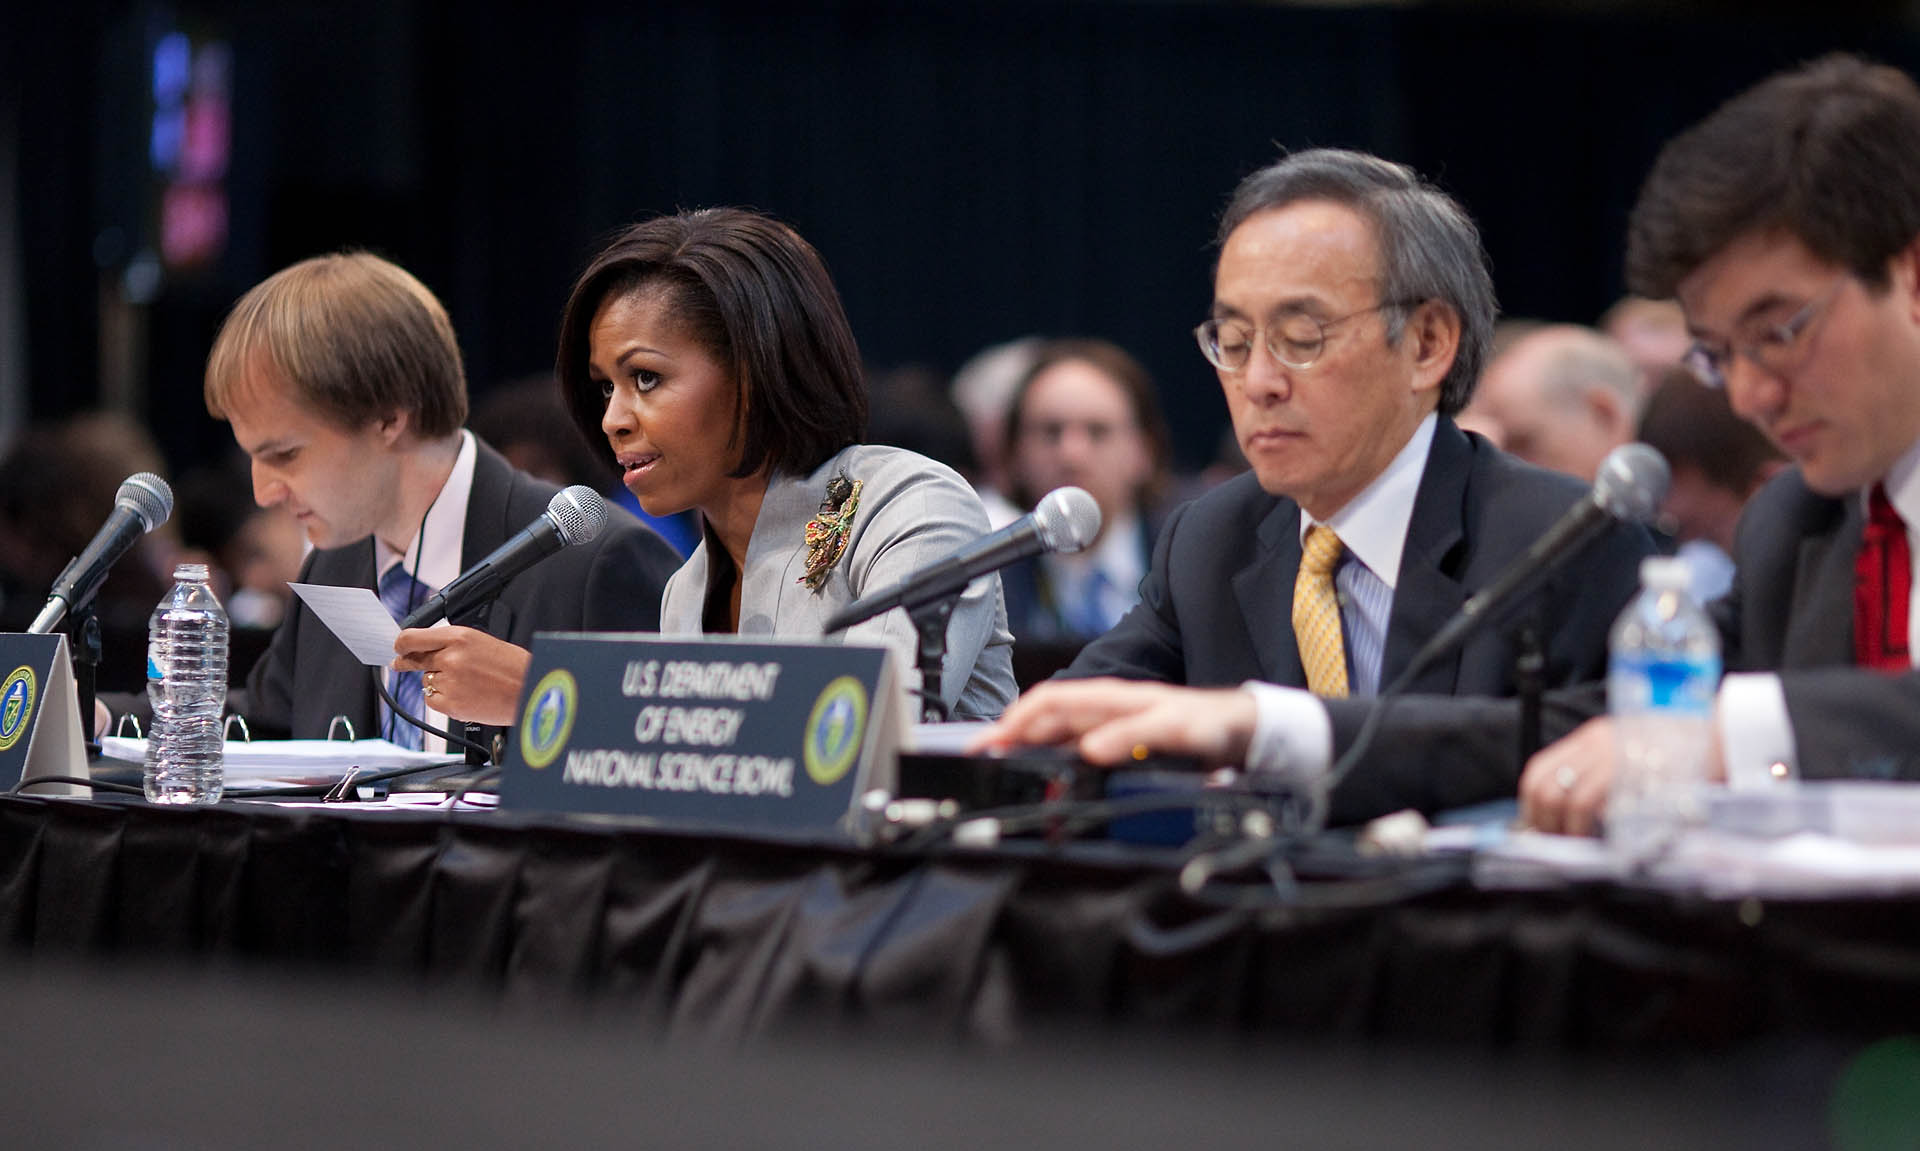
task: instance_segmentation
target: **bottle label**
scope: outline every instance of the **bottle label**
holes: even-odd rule
[[[1610,709],[1614,711],[1653,709],[1710,715],[1722,667],[1718,658],[1666,659],[1615,655],[1610,661],[1608,683]]]

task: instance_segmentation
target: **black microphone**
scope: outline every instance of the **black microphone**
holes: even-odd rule
[[[421,605],[400,622],[401,629],[424,627],[496,597],[508,581],[561,548],[591,542],[603,528],[608,515],[606,500],[589,486],[575,485],[558,492],[540,517]]]
[[[93,599],[112,566],[141,535],[168,521],[173,507],[173,493],[164,478],[144,472],[129,476],[118,489],[113,509],[106,521],[80,555],[71,560],[54,583],[45,606],[27,630],[34,634],[48,634],[58,627],[69,613],[85,608]]]
[[[1471,632],[1572,557],[1616,521],[1647,522],[1653,519],[1670,483],[1670,467],[1658,451],[1643,442],[1619,445],[1603,459],[1589,494],[1570,508],[1494,581],[1468,599],[1454,617],[1426,643],[1409,670],[1464,640]]]
[[[857,599],[827,619],[822,634],[837,632],[896,607],[913,608],[961,592],[971,581],[1024,558],[1046,552],[1076,552],[1089,545],[1100,532],[1101,514],[1098,504],[1084,489],[1069,486],[1054,490],[1041,499],[1033,512],[907,577],[893,587]]]

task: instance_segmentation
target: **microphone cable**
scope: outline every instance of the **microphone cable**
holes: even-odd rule
[[[986,809],[940,819],[889,845],[894,852],[921,854],[948,842],[974,849],[997,846],[1000,836],[1043,831],[1050,840],[1071,839],[1096,826],[1132,816],[1179,810],[1211,813],[1216,826],[1181,849],[1180,864],[1159,889],[1221,911],[1257,911],[1281,908],[1358,909],[1455,887],[1470,876],[1470,858],[1446,856],[1413,860],[1395,857],[1361,857],[1347,844],[1330,845],[1301,833],[1297,815],[1285,814],[1293,795],[1236,789],[1205,788],[1189,792],[1132,795],[1114,799],[1045,802]],[[991,835],[978,842],[964,830],[979,821],[991,825]],[[1236,883],[1223,878],[1258,867],[1259,880]]]
[[[414,716],[401,707],[390,691],[386,683],[386,668],[370,667],[376,691],[389,708],[391,716],[400,719],[426,733],[442,738],[450,748],[456,745],[481,756],[481,767],[491,762],[491,751],[479,743],[436,727],[422,719]]]
[[[8,794],[21,794],[23,790],[41,784],[61,783],[82,786],[115,793],[136,795],[144,797],[144,786],[132,785],[115,781],[97,780],[86,777],[63,775],[45,775],[20,780],[8,788]]]
[[[1403,697],[1407,688],[1435,659],[1487,623],[1489,617],[1481,616],[1469,630],[1445,643],[1431,642],[1422,648],[1390,683],[1374,697],[1357,734],[1345,752],[1338,757],[1326,773],[1301,790],[1300,801],[1306,806],[1291,826],[1279,830],[1270,838],[1249,838],[1208,853],[1197,853],[1188,865],[1200,878],[1188,892],[1198,896],[1210,876],[1239,870],[1286,849],[1290,844],[1305,842],[1325,830],[1330,813],[1332,792],[1355,768],[1375,741],[1388,710]]]
[[[1242,816],[1254,812],[1272,815],[1271,796],[1243,789],[1201,788],[1190,791],[1145,793],[1110,799],[1054,800],[981,809],[939,818],[915,830],[893,845],[904,851],[924,851],[948,840],[966,840],[964,828],[978,823],[995,841],[1008,835],[1045,830],[1051,838],[1072,839],[1088,830],[1127,817],[1177,810],[1212,811],[1217,815]]]
[[[1388,686],[1376,695],[1354,740],[1320,780],[1306,790],[1309,809],[1304,822],[1306,834],[1313,834],[1325,828],[1330,809],[1332,792],[1353,770],[1375,740],[1386,713],[1404,694],[1407,687],[1442,653],[1451,648],[1451,644],[1438,647],[1430,644],[1416,654]]]

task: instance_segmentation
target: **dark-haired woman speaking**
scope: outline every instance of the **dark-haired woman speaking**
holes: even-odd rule
[[[788,226],[750,211],[713,209],[645,220],[622,233],[581,273],[563,313],[557,371],[570,412],[590,439],[603,439],[641,505],[655,516],[697,508],[704,518],[703,540],[665,588],[659,629],[664,634],[714,633],[816,640],[831,613],[865,593],[888,587],[988,532],[988,518],[974,490],[950,468],[913,452],[858,443],[867,428],[867,396],[859,354],[836,291],[815,249]],[[435,668],[437,691],[459,704],[458,718],[509,724],[528,654],[469,628],[401,632],[396,668]],[[942,676],[943,704],[954,719],[996,718],[1016,695],[1005,609],[997,576],[969,586],[952,615]],[[917,685],[917,634],[904,612],[894,610],[845,631],[845,642],[892,647],[909,685]]]
[[[816,251],[789,227],[751,212],[720,208],[651,219],[629,228],[596,257],[577,281],[563,315],[557,374],[576,420],[591,436],[604,436],[628,486],[652,515],[697,508],[705,520],[702,542],[667,585],[660,631],[817,638],[828,615],[863,594],[887,587],[988,532],[987,515],[973,490],[951,469],[913,452],[860,444],[867,422],[866,390],[857,348],[835,289]],[[999,580],[976,580],[952,615],[942,682],[946,705],[954,719],[997,717],[1016,693]],[[917,637],[904,612],[893,611],[847,630],[846,642],[890,645],[912,683]]]

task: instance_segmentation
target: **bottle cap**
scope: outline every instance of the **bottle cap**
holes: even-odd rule
[[[201,563],[181,563],[176,566],[172,577],[178,582],[206,582],[209,578],[209,570],[208,565]]]
[[[1684,590],[1689,587],[1691,580],[1690,567],[1684,559],[1674,556],[1650,556],[1642,559],[1639,571],[1640,580],[1643,586],[1650,589],[1665,591]]]

